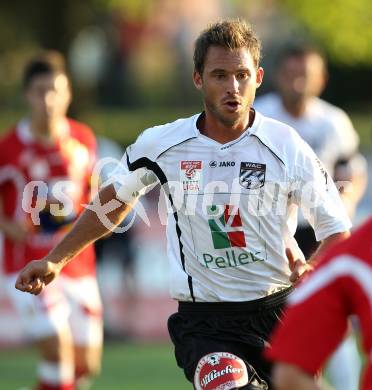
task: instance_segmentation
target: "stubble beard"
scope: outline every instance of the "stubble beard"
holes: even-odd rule
[[[244,115],[246,112],[248,116],[249,114],[249,109],[248,107],[242,108],[239,112],[235,113],[237,115],[234,117],[229,117],[228,115],[224,115],[218,108],[217,106],[210,102],[206,100],[205,101],[205,105],[207,109],[216,119],[218,121],[227,127],[234,127],[240,123],[244,121]]]

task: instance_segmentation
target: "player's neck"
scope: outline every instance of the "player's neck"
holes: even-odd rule
[[[61,127],[61,119],[47,119],[47,120],[33,116],[31,116],[30,121],[30,128],[33,135],[36,141],[47,144],[55,144],[59,136]]]
[[[200,117],[198,121],[197,126],[201,134],[218,142],[224,144],[232,141],[238,138],[253,124],[255,116],[255,112],[252,108],[249,113],[243,118],[239,121],[233,124],[226,124],[221,121],[214,115],[206,110]]]
[[[290,101],[282,98],[282,102],[283,106],[288,113],[292,116],[296,118],[300,118],[301,117],[305,114],[306,110],[307,102],[305,99],[299,99],[295,101]]]

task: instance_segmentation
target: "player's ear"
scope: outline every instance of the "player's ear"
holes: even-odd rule
[[[195,69],[193,72],[193,80],[195,87],[199,90],[201,90],[203,85],[202,79],[202,75],[197,71]]]
[[[264,73],[264,71],[262,67],[260,67],[257,69],[256,76],[256,88],[260,87],[261,83],[262,84]]]

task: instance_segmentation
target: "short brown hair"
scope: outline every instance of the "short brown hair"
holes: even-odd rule
[[[65,61],[64,56],[60,52],[52,50],[46,50],[40,52],[29,61],[25,67],[23,78],[23,85],[24,89],[27,89],[31,82],[33,78],[40,75],[49,74],[58,74],[62,73],[67,75]]]
[[[226,20],[215,23],[209,26],[208,28],[201,32],[195,43],[194,56],[194,70],[201,74],[204,69],[205,58],[210,45],[219,46],[231,49],[236,49],[246,47],[249,49],[253,58],[255,67],[258,68],[260,59],[261,43],[255,32],[249,24],[239,19],[235,19],[231,20]]]

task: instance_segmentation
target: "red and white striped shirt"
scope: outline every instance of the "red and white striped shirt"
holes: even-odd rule
[[[26,228],[28,233],[25,242],[16,242],[6,237],[4,241],[4,273],[9,274],[17,272],[25,266],[29,261],[42,258],[59,242],[69,229],[72,223],[82,210],[82,204],[89,203],[90,193],[90,178],[96,155],[96,142],[92,130],[87,126],[71,119],[66,119],[65,125],[55,144],[48,145],[38,142],[31,133],[29,120],[22,120],[4,136],[0,140],[0,199],[3,206],[3,213],[10,220],[18,223]],[[95,275],[95,256],[94,249],[91,245],[77,256],[80,260],[71,262],[63,269],[63,273],[71,277],[80,277],[88,275]],[[39,220],[37,224],[32,220],[30,211],[31,207],[36,205],[35,193],[38,199],[45,202],[43,210],[37,209]],[[51,207],[65,208],[70,202],[71,206],[67,215],[52,215]],[[44,185],[36,189],[26,186],[33,183],[39,183]]]

